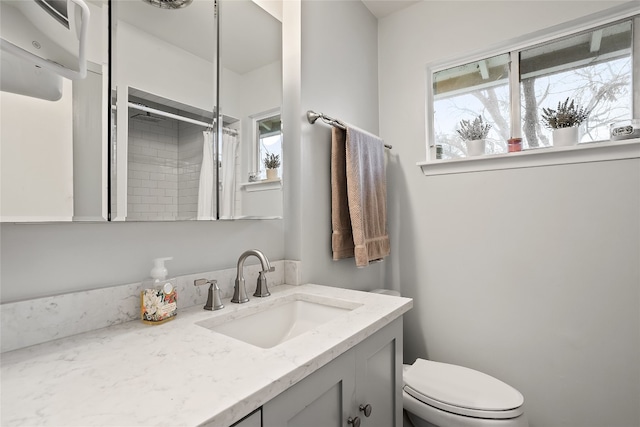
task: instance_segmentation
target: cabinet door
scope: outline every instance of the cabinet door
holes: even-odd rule
[[[353,371],[354,361],[354,351],[349,351],[288,389],[263,406],[263,427],[347,427],[347,418],[357,416],[357,410],[353,406],[355,388]]]
[[[362,427],[402,427],[402,318],[400,318],[359,344],[355,349],[356,396],[355,405],[355,411],[370,405],[370,414],[368,418],[362,409],[358,415],[362,422]]]

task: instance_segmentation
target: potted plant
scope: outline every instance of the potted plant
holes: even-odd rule
[[[574,100],[568,97],[565,101],[558,103],[557,109],[545,108],[542,109],[542,119],[544,126],[552,130],[553,146],[565,146],[577,144],[579,139],[579,125],[587,119],[590,111],[576,104]]]
[[[485,151],[485,140],[492,126],[492,125],[484,121],[482,117],[478,116],[473,121],[467,120],[460,120],[460,127],[457,132],[461,138],[466,144],[468,156],[474,156],[483,155]]]
[[[280,166],[281,162],[278,154],[272,154],[268,153],[264,160],[264,165],[266,169],[267,180],[274,180],[278,178],[277,174],[277,170]]]

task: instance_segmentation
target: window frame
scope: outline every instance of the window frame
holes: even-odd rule
[[[503,54],[510,54],[509,92],[510,96],[510,129],[521,129],[519,65],[518,53],[522,50],[626,19],[633,18],[632,41],[633,45],[632,86],[632,118],[640,115],[640,72],[640,9],[637,4],[628,3],[607,10],[512,39],[471,54],[442,61],[426,64],[426,100],[425,111],[426,161],[417,163],[426,175],[467,172],[482,170],[508,169],[521,167],[542,166],[548,164],[559,164],[554,160],[549,163],[551,156],[566,159],[560,164],[590,161],[597,161],[604,150],[592,150],[588,147],[603,141],[585,143],[562,149],[537,148],[515,153],[494,154],[471,158],[435,159],[433,74],[437,72]],[[630,150],[620,149],[621,144],[640,143],[639,139],[613,144],[600,144],[604,146],[615,146],[614,152],[623,158],[639,157],[640,151],[637,145]],[[571,152],[576,152],[575,161],[571,161]],[[552,156],[551,152],[563,153],[558,156]],[[544,155],[539,151],[548,151]],[[611,160],[609,154],[606,159]],[[523,162],[526,157],[530,158]]]
[[[263,170],[261,161],[260,160],[260,142],[258,125],[260,121],[276,116],[281,116],[281,107],[277,107],[272,109],[264,111],[254,115],[250,116],[252,131],[251,137],[252,145],[251,143],[252,150],[249,168],[250,172],[256,173],[259,178]]]

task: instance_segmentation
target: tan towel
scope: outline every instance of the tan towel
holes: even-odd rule
[[[381,139],[364,131],[347,125],[347,131],[334,127],[332,133],[331,175],[332,189],[332,247],[334,260],[355,257],[356,265],[360,267],[368,265],[370,261],[378,260],[390,254],[390,247],[386,224],[386,179],[384,161],[384,145]]]

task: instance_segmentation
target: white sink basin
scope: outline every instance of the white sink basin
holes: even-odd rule
[[[280,301],[273,305],[255,306],[250,309],[237,311],[229,316],[198,322],[198,325],[210,330],[261,348],[271,348],[311,330],[344,314],[361,305],[342,301],[334,301],[312,302],[299,295],[294,299],[288,299]]]

